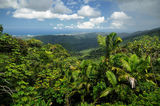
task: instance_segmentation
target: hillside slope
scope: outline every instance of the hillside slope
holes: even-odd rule
[[[33,38],[40,40],[46,44],[48,43],[55,44],[60,44],[68,50],[73,51],[79,51],[87,49],[94,48],[98,47],[97,39],[97,35],[105,35],[109,34],[104,32],[98,33],[94,32],[92,33],[79,34],[67,35],[50,35],[36,36]],[[121,37],[124,41],[127,40],[131,40],[138,36],[149,35],[151,36],[156,35],[160,35],[160,28],[154,28],[156,29],[142,31],[138,31],[133,33],[118,33],[117,35]]]

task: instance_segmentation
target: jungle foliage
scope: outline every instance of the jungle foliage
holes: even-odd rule
[[[104,106],[121,105],[144,105],[148,106],[153,105],[160,105],[160,99],[160,40],[158,36],[150,37],[152,36],[144,36],[139,39],[129,42],[125,46],[120,46],[122,39],[116,36],[116,33],[112,33],[108,35],[104,36],[98,35],[97,40],[100,46],[96,52],[101,51],[104,55],[95,56],[98,61],[94,61],[90,59],[87,59],[72,57],[65,48],[58,44],[44,44],[39,40],[34,39],[24,40],[16,38],[10,35],[3,32],[3,26],[0,31],[0,100],[0,105],[31,106],[65,106],[89,106],[100,105]]]

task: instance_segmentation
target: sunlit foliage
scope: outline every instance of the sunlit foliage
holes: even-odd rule
[[[160,91],[160,54],[160,41],[158,37],[145,36],[136,41],[130,42],[122,47],[123,46],[118,45],[122,42],[121,38],[116,36],[116,33],[112,33],[106,36],[99,35],[97,39],[101,49],[96,50],[104,50],[104,56],[97,55],[97,61],[89,60],[83,58],[79,59],[71,56],[67,50],[58,44],[53,45],[51,44],[44,44],[40,41],[35,39],[25,40],[19,39],[11,36],[11,35],[2,33],[3,30],[1,30],[0,37],[0,105],[16,105],[24,106],[22,105],[35,106],[51,106],[49,105],[57,106],[61,105],[72,106],[91,106],[100,105],[104,106],[119,105],[159,105],[160,97],[159,93]],[[125,51],[122,49],[126,49]]]

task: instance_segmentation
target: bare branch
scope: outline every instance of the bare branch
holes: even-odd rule
[[[13,93],[13,89],[12,91],[8,86],[4,86],[0,85],[0,88],[3,88],[1,89],[0,90],[4,92],[9,94],[11,97]]]

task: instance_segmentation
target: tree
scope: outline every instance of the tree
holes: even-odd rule
[[[0,32],[3,32],[3,27],[4,26],[0,25]]]
[[[38,47],[36,48],[40,47],[38,48],[42,47],[43,43],[42,41],[35,39],[30,39],[28,40],[27,41],[27,42],[30,48],[31,47]]]
[[[122,39],[121,38],[116,36],[117,34],[113,32],[114,33],[112,33],[108,35],[103,37],[102,35],[98,35],[97,39],[98,43],[100,46],[105,48],[106,52],[106,58],[108,59],[112,53],[119,45],[122,41]]]

